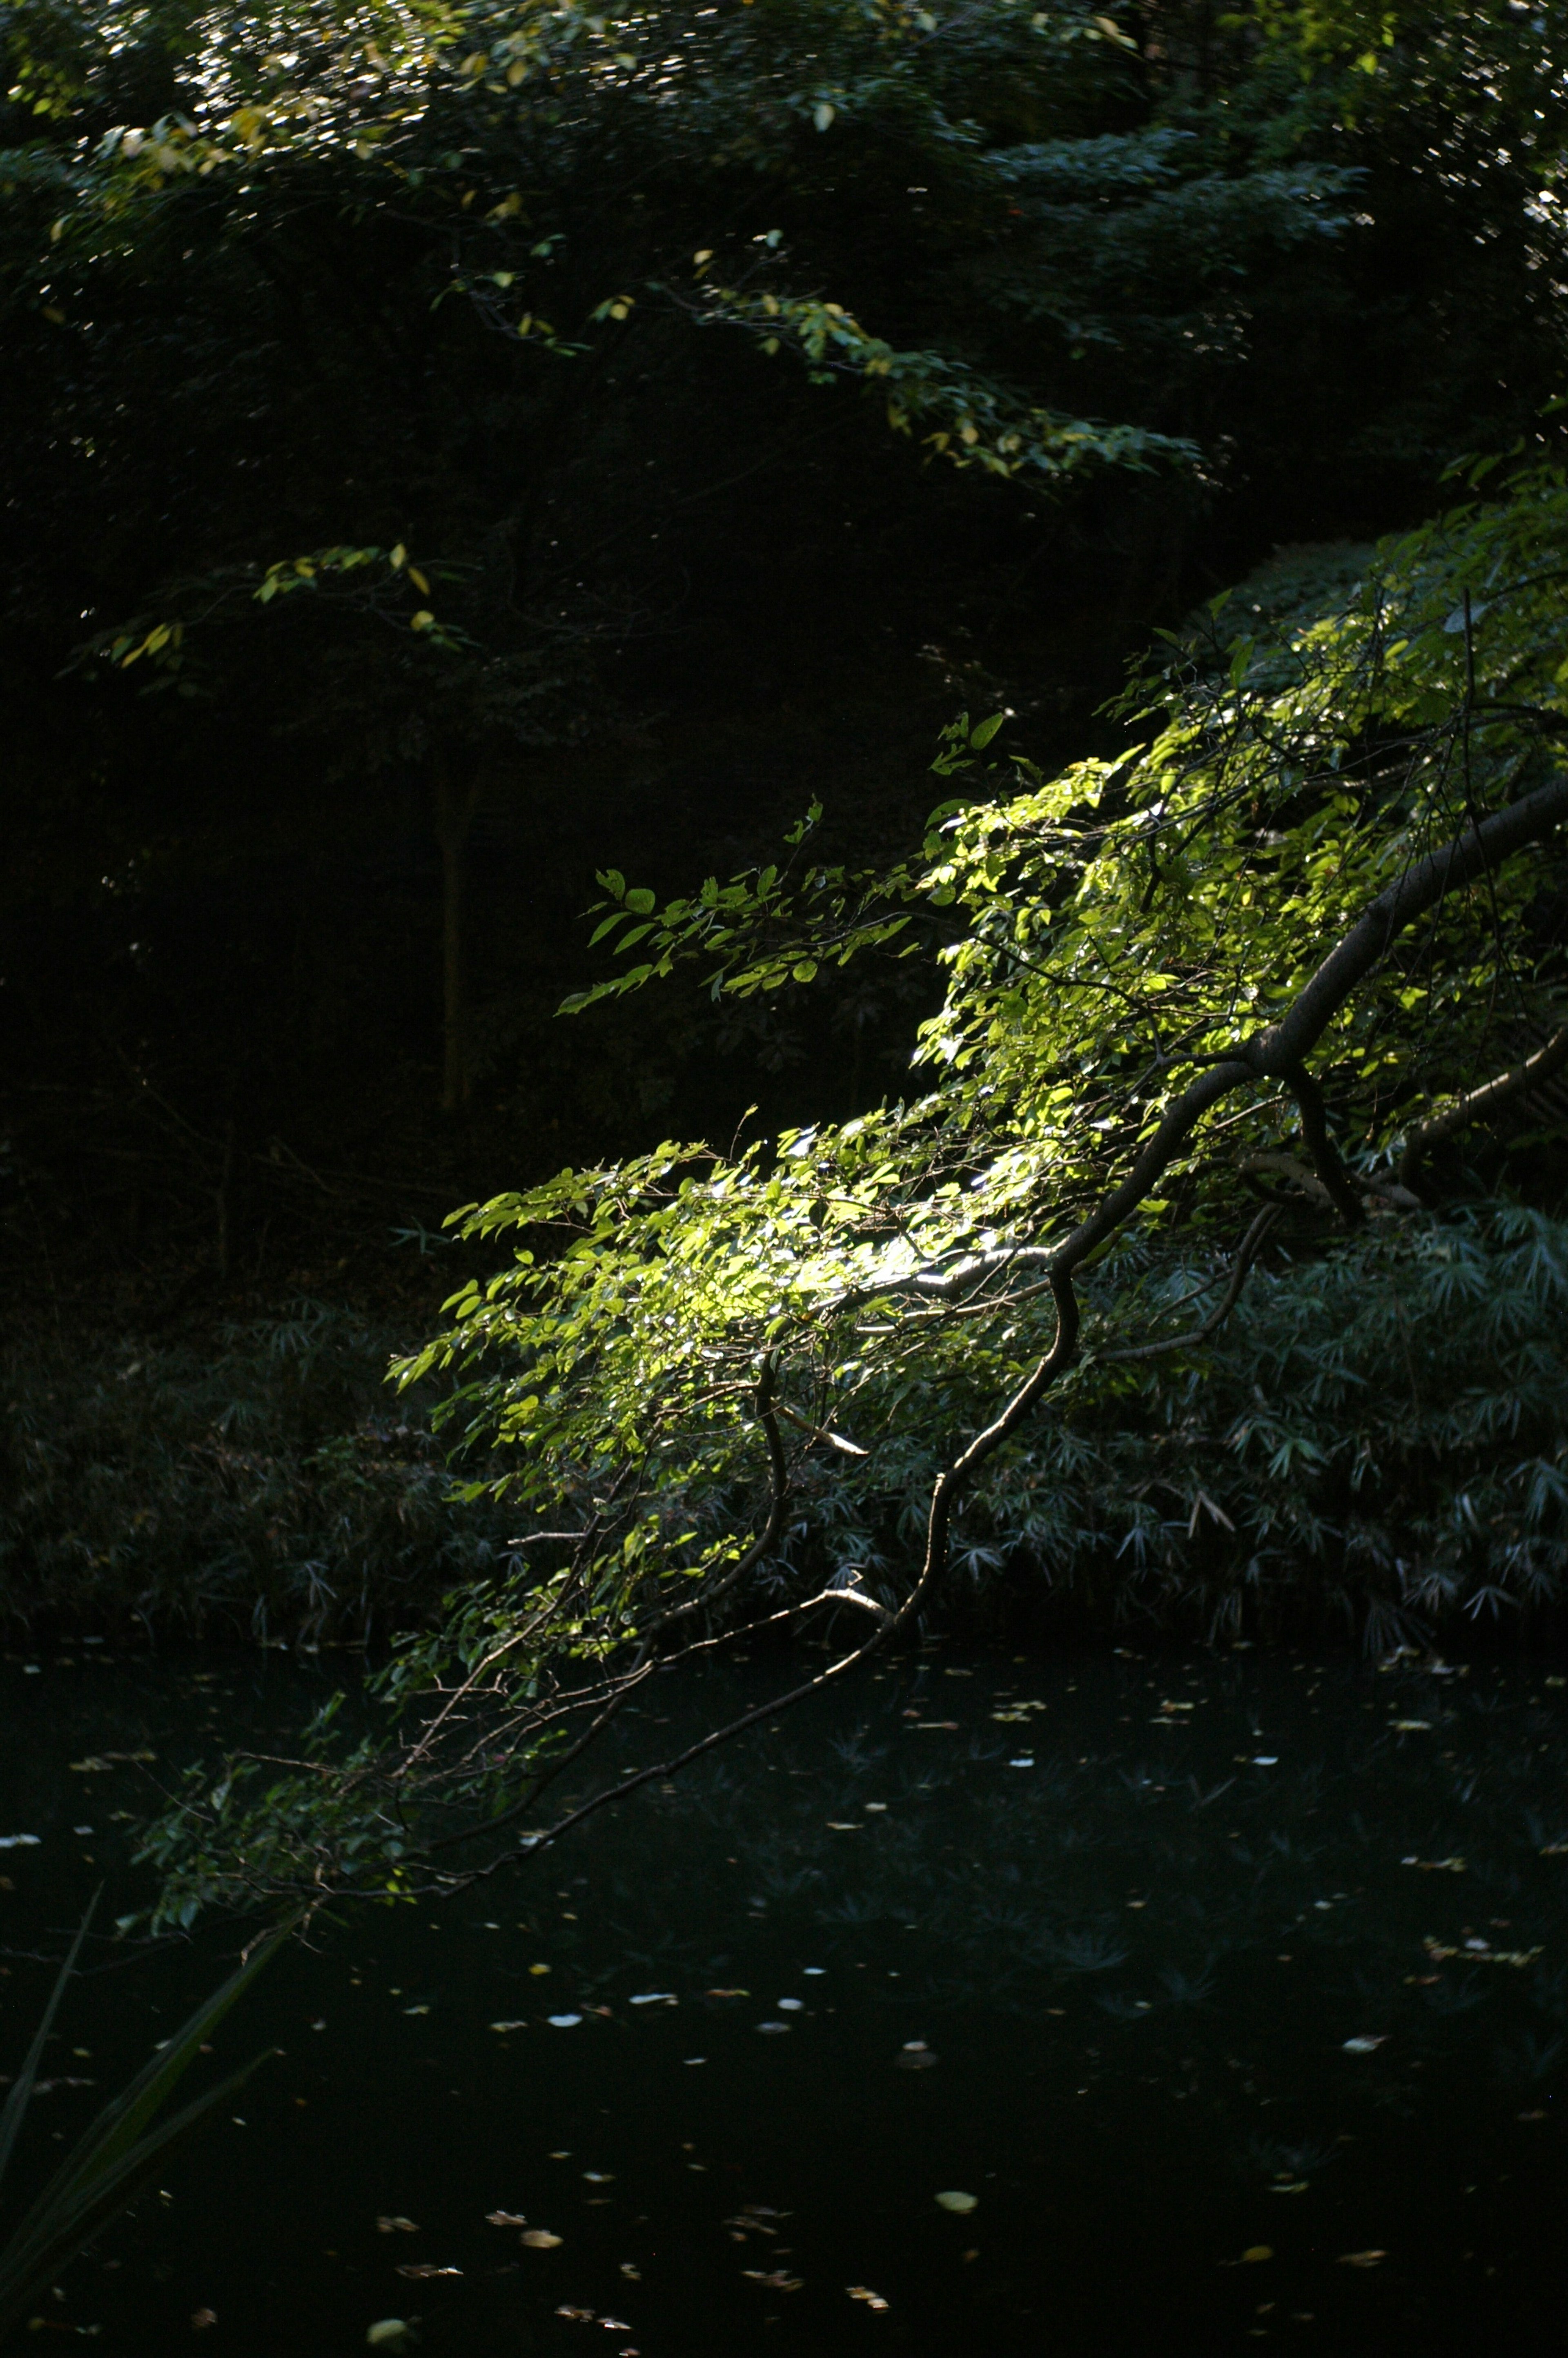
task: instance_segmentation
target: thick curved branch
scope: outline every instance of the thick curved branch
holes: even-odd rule
[[[1568,1026],[1567,1022],[1528,1058],[1471,1091],[1462,1094],[1451,1107],[1416,1125],[1409,1135],[1400,1167],[1400,1183],[1409,1189],[1416,1188],[1422,1161],[1432,1146],[1475,1122],[1487,1118],[1509,1099],[1524,1093],[1568,1063]]]
[[[1283,1017],[1200,1074],[1170,1106],[1130,1172],[1056,1250],[1054,1267],[1076,1269],[1118,1229],[1158,1183],[1204,1114],[1238,1087],[1260,1077],[1289,1082],[1340,1009],[1377,966],[1402,930],[1454,890],[1465,888],[1517,851],[1550,834],[1568,817],[1568,773],[1493,814],[1413,865],[1373,901],[1305,984]]]
[[[1548,835],[1568,817],[1568,777],[1566,773],[1499,810],[1407,869],[1398,881],[1370,903],[1361,917],[1323,962],[1281,1020],[1238,1052],[1256,1074],[1284,1079],[1310,1051],[1349,995],[1383,957],[1400,932],[1454,891],[1465,888],[1520,849]]]

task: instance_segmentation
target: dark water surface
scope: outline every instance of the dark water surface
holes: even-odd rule
[[[285,2050],[146,2202],[70,2271],[27,2346],[63,2329],[109,2353],[353,2353],[378,2320],[409,2320],[430,2358],[603,2351],[664,2358],[891,2352],[970,2358],[1224,2350],[1264,2340],[1325,2354],[1560,2350],[1568,2336],[1563,2097],[1568,2009],[1568,1693],[1552,1663],[1385,1671],[1260,1652],[1044,1661],[944,1647],[908,1658],[586,1829],[564,1848],[445,1904],[367,1911],[276,1963],[222,2030],[214,2070],[274,2041]],[[42,1838],[0,1853],[0,2064],[14,2070],[86,1891],[106,1877],[107,1920],[144,1896],[125,1860],[128,1818],[205,1745],[297,1725],[341,1669],[233,1654],[133,1662],[81,1646],[0,1664],[0,1834]],[[69,2000],[18,2166],[35,2182],[101,2101],[220,1977],[233,1933],[136,1959],[105,1941]],[[756,1662],[671,1691],[626,1728],[621,1762],[654,1761],[699,1721],[766,1692],[779,1667]],[[560,2241],[531,2248],[501,2211]]]

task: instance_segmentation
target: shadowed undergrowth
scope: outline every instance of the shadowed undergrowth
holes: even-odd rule
[[[1517,1618],[1560,1597],[1568,1552],[1568,1222],[1496,1206],[1440,1220],[1379,1221],[1330,1254],[1260,1266],[1223,1335],[1193,1365],[1134,1369],[1084,1363],[1045,1414],[977,1488],[959,1536],[952,1605],[960,1614],[1028,1611],[1092,1630],[1134,1620],[1215,1637],[1326,1624],[1379,1650],[1423,1639],[1455,1616]],[[498,1574],[507,1562],[508,1509],[487,1499],[458,1503],[418,1395],[394,1401],[381,1379],[398,1337],[353,1314],[305,1301],[285,1317],[165,1342],[14,1347],[4,1366],[8,1417],[0,1452],[0,1607],[13,1623],[124,1619],[261,1639],[365,1639],[423,1620],[446,1590]],[[933,1468],[903,1434],[924,1429],[903,1402],[900,1434],[873,1447],[856,1482],[801,1490],[786,1558],[892,1577],[915,1546]],[[1164,1270],[1160,1285],[1179,1293],[1191,1273]]]
[[[151,1623],[254,1636],[367,1638],[413,1618],[451,1582],[480,1577],[499,1559],[504,1509],[449,1505],[447,1470],[416,1395],[395,1401],[381,1379],[397,1336],[346,1310],[302,1300],[284,1317],[221,1328],[216,1335],[87,1347],[31,1338],[0,1361],[9,1411],[0,1453],[0,1608],[10,1620],[142,1617]]]

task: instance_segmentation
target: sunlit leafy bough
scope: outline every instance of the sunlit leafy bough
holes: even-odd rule
[[[1376,552],[1349,600],[1265,637],[1224,638],[1225,601],[1124,699],[1128,752],[1044,777],[979,768],[994,726],[955,725],[936,768],[963,790],[934,813],[919,858],[874,876],[811,865],[808,823],[783,864],[664,903],[607,871],[603,935],[628,963],[575,1003],[640,987],[696,960],[718,996],[776,990],[863,955],[934,955],[947,988],[917,1052],[922,1095],[730,1152],[682,1143],[470,1206],[454,1217],[470,1238],[508,1241],[512,1258],[450,1300],[448,1325],[398,1375],[452,1381],[446,1419],[472,1471],[517,1513],[516,1571],[454,1595],[440,1628],[403,1646],[381,1683],[392,1719],[345,1758],[324,1725],[308,1761],[269,1785],[259,1763],[234,1763],[215,1793],[203,1778],[152,1837],[172,1910],[314,1884],[321,1891],[449,1887],[539,1844],[611,1798],[680,1766],[662,1761],[551,1812],[547,1789],[628,1701],[674,1664],[760,1634],[826,1628],[838,1643],[825,1669],[685,1748],[684,1760],[850,1671],[937,1600],[976,1482],[1007,1468],[1054,1401],[1070,1419],[1076,1387],[1136,1385],[1152,1362],[1208,1353],[1271,1234],[1320,1255],[1334,1227],[1357,1239],[1432,1223],[1430,1147],[1529,1090],[1567,1051],[1557,947],[1541,906],[1568,802],[1560,590],[1568,543],[1568,487],[1541,463],[1423,530]],[[884,1536],[874,1564],[833,1541],[878,1526]]]

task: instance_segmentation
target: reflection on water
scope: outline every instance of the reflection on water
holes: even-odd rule
[[[1562,2343],[1564,2039],[1568,2035],[1568,1827],[1563,1680],[1542,1664],[1377,1671],[1255,1653],[1044,1662],[937,1647],[897,1663],[584,1830],[562,1851],[449,1903],[356,1914],[276,1965],[221,2036],[225,2061],[273,2039],[284,2052],[244,2093],[242,2115],[170,2168],[162,2190],[70,2274],[41,2322],[140,2358],[200,2334],[244,2358],[420,2345],[429,2353],[634,2352],[643,2358],[741,2358],[743,2353],[1102,2353],[1273,2342],[1325,2352],[1555,2351]],[[297,1725],[330,1673],[227,1655],[154,1665],[81,1647],[1,1666],[0,1836],[38,1835],[0,1854],[0,2061],[20,2055],[66,1926],[100,1875],[118,1913],[140,1896],[123,1858],[128,1814],[205,1743]],[[105,1944],[62,2019],[25,2159],[38,2170],[216,1975],[233,1934],[146,1959]],[[625,1725],[621,1764],[654,1760],[775,1674],[755,1663],[677,1688]]]

